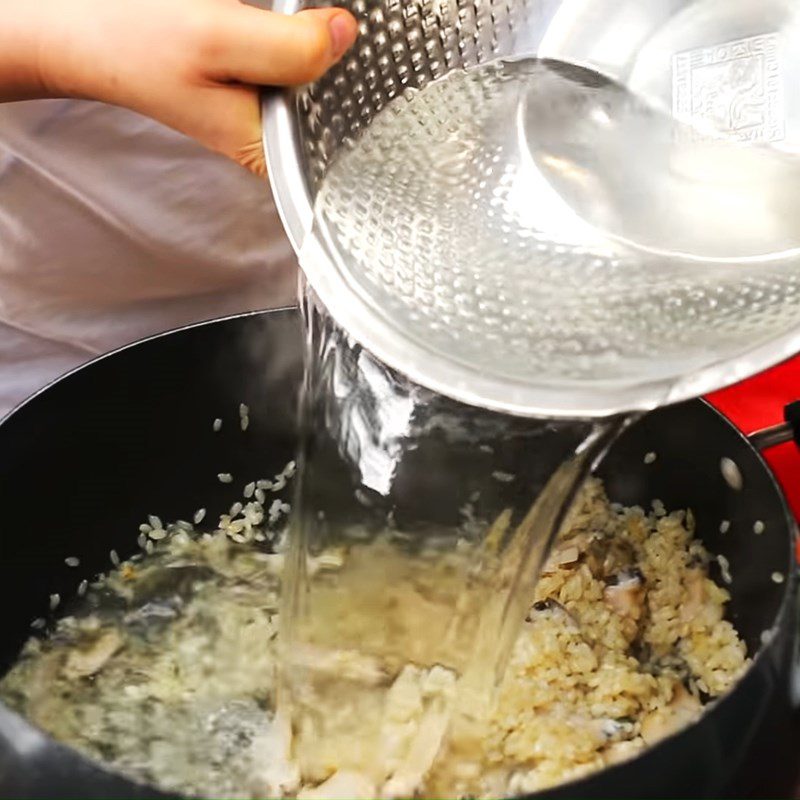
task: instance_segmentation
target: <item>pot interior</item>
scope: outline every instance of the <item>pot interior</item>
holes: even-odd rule
[[[48,594],[58,592],[65,601],[75,593],[79,580],[109,569],[109,551],[114,548],[123,559],[136,551],[137,526],[153,513],[165,520],[189,519],[200,506],[213,518],[239,499],[244,483],[277,473],[293,457],[296,442],[295,403],[302,373],[300,320],[294,309],[243,316],[193,327],[132,346],[65,377],[26,403],[0,425],[0,507],[4,510],[0,549],[0,589],[4,602],[0,671],[7,670],[30,633],[31,620],[48,616]],[[613,501],[646,507],[657,497],[669,509],[692,508],[699,536],[712,553],[725,555],[733,577],[730,615],[753,655],[761,646],[763,632],[773,626],[790,588],[792,529],[782,496],[759,456],[733,427],[704,402],[694,401],[651,413],[626,430],[597,470]],[[742,483],[727,481],[719,465],[724,457],[735,463]],[[250,406],[250,428],[243,433],[237,425],[239,403]],[[233,474],[233,483],[224,486],[216,477],[221,471]],[[70,555],[81,559],[77,570],[64,564]],[[770,579],[777,571],[788,578],[781,586]],[[226,420],[220,433],[212,429],[214,418]]]

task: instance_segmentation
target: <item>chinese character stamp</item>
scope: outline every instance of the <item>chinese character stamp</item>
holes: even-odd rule
[[[785,119],[783,89],[779,55],[778,34],[765,34],[674,54],[672,62],[673,78],[673,112],[679,119],[726,134],[739,141],[755,143],[780,141],[785,137]]]

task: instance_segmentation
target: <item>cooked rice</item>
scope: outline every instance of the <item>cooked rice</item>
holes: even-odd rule
[[[544,569],[492,713],[471,756],[477,769],[458,771],[444,758],[417,790],[421,796],[498,796],[539,790],[633,756],[653,742],[699,717],[703,701],[728,691],[747,665],[745,646],[723,613],[730,594],[707,577],[712,557],[694,537],[691,515],[620,508],[609,504],[599,482],[587,485]],[[60,620],[57,637],[31,640],[21,661],[0,684],[1,696],[54,735],[134,778],[171,791],[204,796],[263,797],[278,779],[266,772],[267,754],[277,741],[268,708],[273,701],[277,640],[277,588],[284,557],[251,544],[265,534],[261,504],[243,506],[240,519],[224,515],[215,534],[178,530],[156,547],[151,539],[145,543],[155,556],[117,570],[98,582],[101,592],[116,591],[126,607],[101,621],[89,596],[84,616]],[[177,605],[159,588],[164,575],[178,576],[188,569]],[[414,704],[403,705],[404,692],[418,690],[398,681],[392,694],[414,721]],[[328,570],[344,564],[341,551],[317,557]],[[289,505],[277,499],[270,508],[284,515]],[[291,770],[286,764],[280,780],[289,787]]]

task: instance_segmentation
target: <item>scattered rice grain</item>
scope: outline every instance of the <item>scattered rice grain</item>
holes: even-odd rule
[[[764,533],[766,527],[764,522],[758,519],[753,526],[753,530],[756,535],[760,535]]]
[[[205,508],[199,508],[195,513],[193,519],[195,525],[201,524],[207,513]]]
[[[244,498],[248,499],[252,498],[255,492],[256,486],[255,482],[250,482],[244,487],[243,494]]]
[[[65,558],[65,564],[69,567],[74,568],[80,566],[80,558],[73,556]]]
[[[657,459],[657,454],[651,450],[650,452],[646,453],[643,460],[644,464],[649,465],[654,463]]]
[[[120,564],[120,559],[118,554],[117,554],[116,550],[112,549],[109,553],[109,557],[111,562],[114,567],[118,567]],[[155,532],[151,533],[151,537],[152,536]]]
[[[213,432],[218,432],[221,430],[223,422],[221,418],[216,418],[213,422],[212,428],[213,427]]]
[[[507,483],[511,482],[516,478],[513,474],[501,471],[493,471],[492,474],[492,478],[500,482]]]
[[[77,590],[77,594],[80,598],[85,595],[88,588],[88,580],[84,579],[79,583]]]
[[[49,606],[51,611],[53,611],[57,608],[60,603],[61,599],[59,593],[54,593],[49,596]]]
[[[740,491],[743,487],[743,478],[737,465],[731,458],[723,457],[720,461],[720,469],[723,477],[727,484],[735,491]]]
[[[777,584],[782,584],[785,580],[785,576],[780,572],[776,571],[772,573],[771,578],[772,581]]]
[[[162,528],[158,528],[151,531],[148,537],[154,541],[159,541],[165,539],[167,536],[167,531]]]
[[[31,628],[39,630],[44,628],[46,624],[46,620],[40,617],[33,620],[31,624]]]
[[[729,520],[724,520],[720,523],[719,530],[721,534],[727,533],[730,529],[731,524]]]
[[[220,483],[229,484],[233,482],[233,477],[231,473],[218,473],[217,477]]]
[[[728,560],[725,556],[720,554],[716,558],[720,568],[720,572],[723,582],[728,585],[732,584],[732,576],[730,570],[730,564]]]

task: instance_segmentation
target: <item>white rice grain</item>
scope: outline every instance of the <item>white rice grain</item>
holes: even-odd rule
[[[112,549],[109,553],[109,557],[111,562],[114,567],[118,567],[120,564],[120,560],[119,556],[116,551],[117,550]],[[151,535],[152,537],[152,532]]]
[[[772,581],[777,584],[782,584],[785,580],[785,576],[780,572],[776,571],[772,573],[771,578]]]
[[[728,485],[735,491],[740,491],[743,487],[743,478],[739,469],[735,462],[731,458],[723,457],[720,461],[720,468],[722,476]]]
[[[44,628],[46,624],[46,620],[42,618],[35,618],[31,624],[31,628],[39,630]]]
[[[73,556],[65,558],[65,563],[68,567],[75,568],[80,565],[80,558]]]
[[[216,418],[213,422],[213,423],[212,427],[214,432],[218,432],[221,430],[223,422],[221,418]]]
[[[512,482],[516,478],[513,474],[501,471],[495,471],[491,473],[493,479],[499,482],[508,483]]]
[[[200,508],[194,513],[193,520],[195,525],[199,525],[203,521],[205,517],[207,512],[205,508]]]
[[[219,482],[225,484],[229,484],[233,482],[233,477],[231,473],[218,473],[217,478]]]
[[[52,612],[57,608],[60,603],[61,599],[59,593],[54,593],[49,596],[49,607]]]
[[[84,579],[79,583],[77,590],[77,594],[80,598],[85,595],[88,588],[88,580]]]
[[[716,558],[720,568],[721,577],[724,583],[728,585],[731,585],[733,581],[730,569],[730,564],[728,560],[725,556],[720,554]]]
[[[766,527],[764,522],[758,519],[753,526],[753,530],[756,535],[760,535],[764,533]]]
[[[148,537],[154,541],[159,541],[164,539],[168,536],[167,531],[162,528],[158,528],[151,531]]]
[[[729,520],[722,520],[720,524],[719,529],[720,533],[723,534],[727,533],[730,529],[731,524]]]
[[[657,459],[657,454],[651,450],[650,452],[646,453],[643,460],[644,464],[649,465],[654,463]]]
[[[253,497],[256,489],[256,482],[250,482],[245,486],[243,491],[243,495],[245,499],[249,499]]]
[[[276,498],[272,503],[269,509],[268,514],[269,523],[273,524],[278,521],[282,513],[282,502]]]

